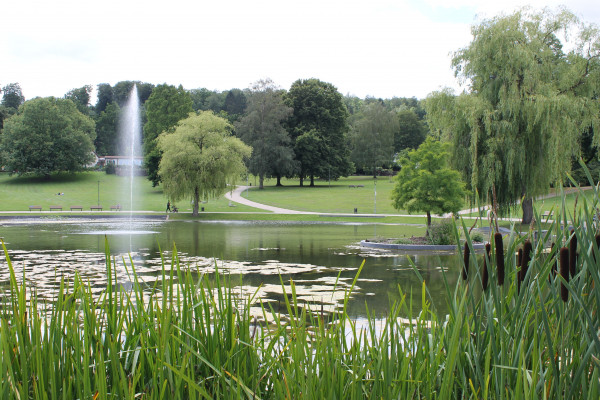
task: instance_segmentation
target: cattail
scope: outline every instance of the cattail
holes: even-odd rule
[[[552,241],[551,246],[551,254],[553,254],[553,261],[551,271],[549,275],[549,281],[550,283],[555,276],[556,276],[558,268],[558,255],[556,251],[556,243]]]
[[[464,250],[463,254],[464,258],[464,265],[462,273],[463,280],[467,280],[468,278],[468,273],[470,254],[470,249],[467,242],[465,242],[464,246]]]
[[[520,276],[521,265],[523,257],[523,249],[519,248],[521,249],[518,249],[516,266],[517,266],[518,269],[517,274],[517,281],[518,289],[520,292],[520,288],[521,282]]]
[[[560,273],[564,280],[568,282],[569,280],[569,249],[563,246],[560,250]],[[564,283],[561,283],[561,297],[564,302],[567,302],[568,298],[568,290]]]
[[[484,292],[487,288],[489,279],[488,270],[487,264],[490,257],[491,249],[491,245],[490,243],[486,243],[485,247],[486,251],[486,254],[484,258],[483,264],[482,285]]]
[[[524,244],[523,251],[523,255],[521,261],[520,277],[520,281],[524,281],[525,278],[528,270],[528,266],[531,259],[532,245],[531,241],[527,240]]]
[[[570,277],[574,277],[576,273],[577,253],[576,254],[577,248],[577,238],[575,234],[574,230],[571,230],[571,238],[569,244],[569,265]]]
[[[504,282],[504,275],[505,271],[504,264],[504,259],[503,242],[501,233],[497,232],[494,236],[495,247],[496,251],[496,260],[498,280],[498,285],[502,286]]]

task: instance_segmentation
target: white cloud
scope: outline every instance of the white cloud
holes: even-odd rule
[[[0,26],[0,85],[19,81],[27,99],[37,96],[62,96],[70,89],[88,84],[115,83],[122,80],[138,80],[154,83],[180,84],[189,89],[201,87],[223,90],[235,87],[244,88],[257,79],[269,77],[286,89],[295,79],[315,77],[333,83],[343,93],[381,97],[404,96],[422,97],[442,86],[458,86],[450,67],[450,53],[469,43],[470,37],[469,24],[475,21],[475,14],[491,16],[498,12],[520,6],[520,1],[486,2],[467,0],[455,0],[450,4],[441,0],[403,0],[340,1],[335,0],[277,1],[273,0],[204,2],[183,0],[135,2],[126,0],[95,2],[78,0],[36,1],[23,0],[4,5],[3,22]],[[586,20],[599,22],[597,7],[582,0],[574,0],[572,9]],[[533,6],[555,5],[559,2],[534,0]]]

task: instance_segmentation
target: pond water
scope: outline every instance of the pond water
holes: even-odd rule
[[[130,254],[139,278],[151,284],[161,275],[161,251],[169,269],[175,244],[181,264],[204,273],[214,273],[216,265],[222,272],[231,274],[232,282],[240,293],[253,293],[258,289],[258,298],[275,305],[281,304],[282,296],[280,274],[286,286],[293,279],[300,300],[322,305],[326,311],[340,306],[345,290],[349,289],[361,263],[365,263],[348,306],[349,315],[360,317],[366,315],[366,304],[371,315],[384,316],[392,302],[400,300],[401,290],[408,295],[413,292],[413,311],[416,315],[421,309],[421,284],[409,261],[410,257],[427,283],[438,311],[445,314],[443,268],[450,286],[454,287],[459,275],[459,261],[456,254],[404,253],[362,249],[358,244],[360,240],[377,236],[394,237],[397,226],[389,225],[275,222],[189,221],[159,221],[137,220],[132,222],[115,220],[97,221],[40,221],[2,224],[0,234],[5,242],[17,275],[21,277],[24,269],[27,281],[36,287],[39,296],[51,298],[56,291],[61,277],[71,280],[76,270],[99,294],[106,285],[105,237],[117,266],[118,282],[125,288],[131,287]],[[6,261],[3,256],[0,260],[0,286],[8,287],[9,276]]]

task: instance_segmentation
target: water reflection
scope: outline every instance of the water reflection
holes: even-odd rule
[[[35,286],[40,296],[50,299],[55,295],[61,279],[71,283],[76,272],[90,282],[94,293],[100,293],[106,285],[105,237],[109,244],[118,282],[125,288],[131,287],[133,279],[129,257],[131,256],[139,279],[151,285],[159,278],[164,260],[169,271],[175,245],[180,264],[200,274],[213,274],[216,268],[230,275],[239,292],[267,302],[278,302],[283,299],[280,275],[286,285],[285,290],[290,293],[290,279],[294,282],[299,300],[323,305],[326,312],[342,305],[341,299],[349,289],[363,260],[365,264],[348,306],[350,315],[365,316],[365,304],[373,314],[383,316],[392,302],[400,300],[402,293],[413,296],[414,314],[421,309],[421,284],[411,265],[410,257],[427,283],[435,305],[445,313],[443,270],[450,285],[454,285],[458,276],[458,258],[453,254],[403,254],[362,249],[356,244],[362,239],[371,237],[375,228],[379,236],[394,236],[394,226],[279,223],[248,223],[179,221],[165,222],[137,221],[130,232],[117,221],[104,222],[35,224],[3,226],[2,230],[17,277],[21,279],[24,271],[29,284]],[[3,259],[0,263],[0,282],[5,287],[9,279],[7,264]],[[243,277],[243,286],[238,284],[239,277]]]

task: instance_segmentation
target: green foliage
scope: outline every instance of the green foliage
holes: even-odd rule
[[[454,149],[453,161],[473,190],[485,199],[491,199],[494,190],[501,214],[508,214],[509,208],[524,197],[523,205],[531,204],[528,200],[546,191],[551,183],[561,184],[571,165],[572,157],[579,158],[581,134],[591,126],[600,127],[600,103],[596,100],[600,87],[600,34],[596,27],[583,24],[575,16],[564,9],[555,14],[547,10],[534,14],[525,9],[509,15],[491,18],[472,28],[473,40],[468,46],[455,53],[453,63],[456,74],[462,79],[470,83],[470,92],[455,97],[448,91],[434,93],[428,97],[426,104],[428,118],[431,129],[451,141]],[[561,38],[566,35],[570,38],[569,52],[565,54]],[[528,223],[532,216],[531,207],[523,212],[523,222]],[[600,143],[600,136],[596,135],[594,143]]]
[[[160,134],[173,132],[178,122],[187,117],[189,113],[193,111],[191,98],[188,92],[184,90],[181,85],[177,88],[171,85],[164,84],[156,87],[146,102],[145,106],[147,121],[144,127],[144,133],[143,146],[145,158],[145,165],[148,172],[148,178],[156,187],[161,179],[158,172],[160,160],[162,156],[161,152],[157,147],[157,139]]]
[[[199,201],[219,197],[236,184],[236,180],[247,170],[243,161],[251,155],[251,148],[246,145],[239,139],[231,136],[231,126],[225,119],[215,116],[212,112],[206,111],[196,115],[192,113],[178,124],[174,132],[161,134],[158,140],[158,149],[164,154],[160,163],[159,173],[164,185],[164,194],[172,201],[176,201],[186,198],[191,198],[194,202],[194,208],[193,215],[198,215]]]
[[[89,107],[91,94],[94,88],[90,85],[86,85],[80,88],[76,88],[71,90],[65,94],[64,98],[73,101],[80,112],[85,115],[90,115],[90,111]]]
[[[397,112],[398,124],[398,129],[394,137],[394,142],[393,149],[397,152],[407,149],[415,149],[425,140],[426,132],[426,128],[424,123],[412,109],[405,109]]]
[[[7,108],[11,108],[16,111],[25,101],[25,97],[23,96],[21,87],[20,87],[19,83],[10,83],[2,88],[2,100],[0,105]]]
[[[75,104],[70,100],[51,98],[38,98],[28,101],[21,106],[17,114],[6,120],[0,142],[0,153],[7,170],[21,175],[26,174],[39,174],[49,177],[51,173],[64,171],[69,172],[79,171],[94,160],[93,151],[93,139],[95,138],[94,121],[77,110]]]
[[[110,163],[106,164],[104,169],[105,169],[106,174],[111,175],[117,174],[116,173],[116,167],[114,163]]]
[[[294,169],[293,151],[290,137],[283,124],[292,112],[291,108],[286,106],[283,101],[283,93],[277,89],[271,80],[256,82],[248,101],[248,107],[244,116],[235,126],[236,135],[253,148],[252,155],[248,162],[248,169],[253,174],[259,176],[259,185],[262,190],[265,177],[276,177],[280,178],[292,174]]]
[[[97,155],[108,156],[121,155],[118,151],[119,143],[118,128],[121,110],[116,102],[110,102],[96,118],[96,134],[95,145]]]
[[[317,79],[301,80],[293,83],[286,97],[286,103],[293,109],[293,113],[288,120],[288,129],[294,143],[295,156],[299,164],[299,170],[298,175],[301,179],[301,186],[304,178],[309,177],[313,186],[315,177],[336,179],[352,172],[353,167],[349,159],[349,151],[346,135],[348,131],[348,112],[344,104],[342,96],[332,84],[323,82]]]
[[[456,244],[456,237],[454,233],[455,229],[455,224],[453,220],[449,219],[445,219],[438,222],[439,223],[434,223],[429,226],[427,231],[427,235],[432,245],[449,245]]]
[[[440,214],[458,212],[463,204],[463,200],[467,193],[457,171],[450,169],[447,165],[448,149],[449,145],[428,137],[423,144],[416,150],[410,151],[407,157],[400,160],[401,168],[396,178],[396,185],[392,193],[392,203],[396,209],[405,209],[410,212],[427,212],[427,226],[431,225],[431,213]]]
[[[376,102],[365,106],[354,123],[350,133],[350,138],[352,146],[351,160],[357,167],[367,173],[371,172],[375,178],[378,167],[386,166],[390,166],[392,162],[394,154],[394,136],[398,129],[398,120],[394,112],[388,111],[381,102]]]

